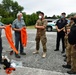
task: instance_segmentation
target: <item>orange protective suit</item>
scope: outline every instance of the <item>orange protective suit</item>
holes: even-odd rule
[[[23,47],[26,47],[27,43],[27,32],[25,27],[24,26],[21,30],[21,39]]]
[[[14,52],[15,50],[16,54],[18,54],[18,50],[15,48],[12,36],[11,25],[6,25],[5,30],[5,34],[8,41],[8,42],[13,50]]]

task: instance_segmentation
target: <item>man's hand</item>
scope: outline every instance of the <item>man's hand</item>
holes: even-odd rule
[[[65,33],[65,27],[64,27],[60,29],[60,31],[64,31]]]
[[[62,30],[58,29],[58,33],[59,32]]]
[[[46,28],[43,26],[39,26],[35,25],[35,28],[44,29]]]
[[[63,31],[65,32],[65,28]]]
[[[37,28],[37,25],[35,25],[35,28]]]
[[[22,28],[16,30],[20,32],[22,30],[20,29]]]
[[[0,26],[1,29],[5,29],[5,26]]]
[[[2,26],[2,29],[5,29],[5,26]]]
[[[15,32],[16,31],[20,32],[21,31],[21,27],[20,29],[12,28]]]
[[[22,27],[26,29],[26,26]]]

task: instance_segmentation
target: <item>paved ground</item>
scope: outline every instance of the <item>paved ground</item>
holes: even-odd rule
[[[60,46],[60,51],[56,52],[54,51],[55,47],[56,39],[56,32],[49,32],[45,33],[47,34],[47,57],[45,58],[40,57],[42,56],[42,45],[39,46],[41,46],[40,49],[40,53],[36,55],[32,55],[34,54],[31,52],[35,51],[35,38],[36,30],[32,29],[29,29],[27,30],[28,34],[28,43],[26,49],[25,47],[25,52],[28,54],[25,56],[21,56],[21,58],[19,59],[15,58],[15,56],[14,55],[10,56],[9,53],[10,52],[5,52],[11,50],[7,41],[5,37],[4,36],[3,34],[2,38],[3,36],[2,40],[3,38],[3,47],[4,51],[3,49],[3,55],[7,55],[10,59],[13,59],[18,61],[22,61],[23,63],[24,68],[21,68],[17,69],[14,73],[13,71],[13,75],[68,75],[66,72],[70,69],[65,69],[61,67],[63,66],[61,65],[66,64],[63,60],[64,58],[61,53],[61,49],[62,50]],[[5,75],[3,72],[5,71],[1,70],[0,71],[1,71],[0,74],[1,75]]]

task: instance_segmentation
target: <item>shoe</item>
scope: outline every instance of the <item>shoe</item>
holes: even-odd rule
[[[10,55],[13,55],[13,51],[10,51]]]
[[[66,68],[71,69],[71,65],[62,65],[63,68]]]
[[[65,51],[60,52],[63,53],[65,53]]]
[[[18,55],[15,55],[16,58],[22,58]]]
[[[3,62],[0,62],[0,64],[3,64]]]
[[[65,58],[64,61],[65,63],[67,60],[67,58]]]
[[[57,49],[53,50],[56,51],[60,51]]]
[[[39,51],[37,49],[34,53],[33,51],[33,54],[39,54]]]
[[[42,57],[45,58],[46,56],[46,52],[43,52],[43,53]]]
[[[22,52],[24,53],[19,53],[22,55],[26,55],[26,53]]]
[[[68,74],[76,74],[76,72],[74,72],[70,70],[71,71],[67,71]]]
[[[63,55],[63,57],[66,57],[66,55]]]
[[[4,68],[3,67],[2,63],[1,65],[0,63],[0,69]]]

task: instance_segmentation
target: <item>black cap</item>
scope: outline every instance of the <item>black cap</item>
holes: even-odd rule
[[[44,15],[44,13],[42,12],[38,13]]]
[[[62,15],[66,15],[65,11],[64,13],[63,11]]]

